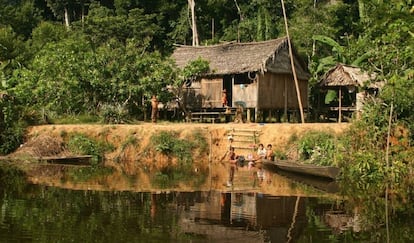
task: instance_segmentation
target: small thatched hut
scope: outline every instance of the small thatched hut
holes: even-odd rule
[[[322,94],[327,94],[330,92],[334,94],[330,100],[325,98],[325,102],[320,102],[320,109],[324,112],[332,111],[337,113],[338,122],[341,122],[342,114],[351,115],[354,111],[361,112],[367,94],[373,94],[375,95],[382,86],[382,82],[374,82],[376,76],[363,71],[358,67],[342,64],[337,64],[334,68],[330,69],[323,77],[318,86],[323,90]]]
[[[191,62],[200,58],[209,62],[210,72],[187,86],[187,104],[189,109],[196,110],[216,109],[224,107],[221,100],[224,89],[227,95],[228,106],[233,107],[240,105],[254,112],[256,120],[260,111],[271,115],[271,111],[284,112],[299,110],[299,106],[290,62],[287,38],[280,38],[267,41],[248,43],[229,43],[217,45],[196,47],[192,46],[178,46],[172,56],[179,68],[183,68]],[[297,74],[302,104],[304,108],[308,108],[308,82],[309,74],[306,65],[293,50],[295,67]]]

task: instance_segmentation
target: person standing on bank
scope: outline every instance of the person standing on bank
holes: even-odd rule
[[[158,101],[156,95],[153,95],[151,99],[151,109],[152,107],[151,114],[151,119],[153,123],[156,123],[157,122],[158,112]]]

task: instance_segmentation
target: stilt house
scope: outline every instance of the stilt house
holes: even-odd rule
[[[193,111],[204,111],[223,108],[221,100],[223,90],[227,93],[228,107],[243,106],[254,120],[258,121],[259,115],[263,121],[270,115],[299,111],[298,99],[289,56],[288,39],[285,37],[266,41],[249,43],[229,43],[210,46],[178,46],[172,56],[179,68],[183,68],[191,62],[200,58],[209,62],[210,71],[195,81],[186,86],[186,97],[187,107]],[[305,64],[293,49],[295,67],[298,80],[301,101],[303,108],[308,108],[308,83],[309,73]]]

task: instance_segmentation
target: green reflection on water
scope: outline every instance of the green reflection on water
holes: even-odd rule
[[[79,191],[25,184],[25,175],[21,171],[9,166],[1,166],[0,171],[0,242],[170,242],[210,242],[215,237],[227,239],[223,232],[234,237],[248,237],[254,233],[256,242],[263,242],[276,239],[287,240],[288,231],[293,242],[385,242],[386,232],[383,222],[384,212],[384,198],[370,198],[372,200],[361,200],[369,198],[360,196],[345,201],[333,198],[288,197],[265,195],[255,192],[173,192],[169,193],[129,192]],[[390,237],[393,242],[412,242],[414,238],[412,205],[406,204],[405,208],[395,206],[391,216]],[[340,228],[326,222],[330,212],[333,219],[345,219]],[[365,219],[360,224],[360,229],[356,229],[352,222],[358,218]],[[206,232],[206,225],[212,229],[214,236]],[[355,208],[361,210],[355,214]]]

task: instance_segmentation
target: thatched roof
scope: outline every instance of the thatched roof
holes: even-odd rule
[[[183,68],[190,62],[201,58],[209,62],[210,72],[208,75],[218,75],[237,74],[249,72],[254,72],[258,71],[263,72],[269,71],[267,68],[268,64],[276,62],[283,62],[283,66],[288,66],[289,68],[284,71],[291,73],[290,62],[289,58],[277,58],[278,54],[288,50],[287,37],[280,38],[261,42],[241,43],[229,43],[210,46],[200,46],[196,47],[192,46],[178,46],[175,50],[172,56],[179,68]],[[296,71],[298,76],[309,77],[306,66],[295,53],[295,67],[298,67]]]
[[[375,74],[369,74],[361,70],[360,68],[343,64],[337,64],[334,68],[330,69],[324,76],[318,85],[325,87],[330,87],[353,86],[357,86],[362,87],[366,86],[372,88],[380,88],[381,84],[372,82],[375,78]]]

